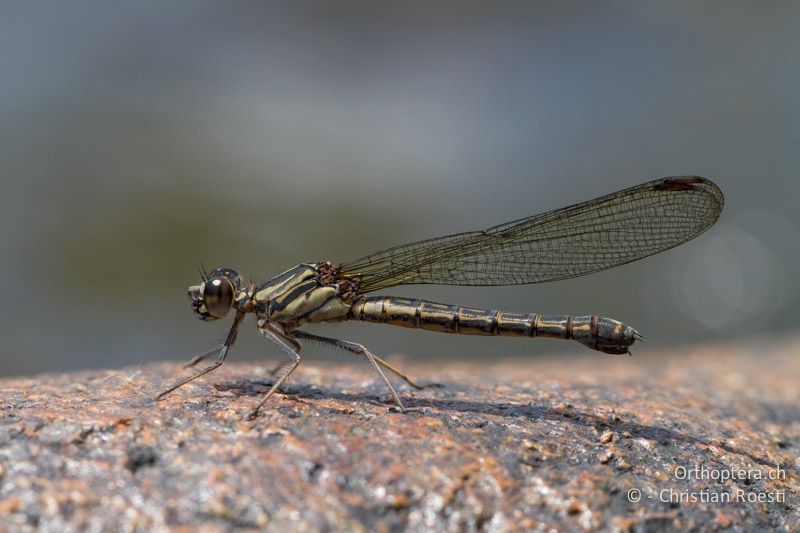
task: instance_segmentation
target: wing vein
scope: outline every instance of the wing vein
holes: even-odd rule
[[[483,231],[475,231],[420,241],[387,249],[339,266],[342,275],[361,278],[360,293],[403,284],[506,285],[546,282],[584,275],[631,262],[668,249],[692,239],[712,226],[722,211],[724,200],[719,187],[704,178],[688,176],[660,179],[579,204],[495,226]]]

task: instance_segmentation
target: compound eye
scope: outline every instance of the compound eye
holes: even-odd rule
[[[209,315],[215,318],[221,318],[225,316],[231,308],[234,302],[235,290],[232,283],[228,278],[222,277],[213,277],[205,283],[203,291],[203,300],[207,311]]]

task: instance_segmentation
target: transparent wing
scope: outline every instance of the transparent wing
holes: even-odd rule
[[[660,179],[579,204],[500,225],[483,231],[475,231],[426,240],[395,247],[340,265],[340,275],[361,278],[359,293],[402,284],[507,285],[545,282],[580,276],[631,262],[679,245],[699,235],[715,223],[724,205],[723,195],[715,184],[704,178],[690,176]]]

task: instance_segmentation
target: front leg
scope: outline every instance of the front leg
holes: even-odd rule
[[[212,364],[200,370],[185,378],[179,380],[167,389],[156,396],[155,400],[160,400],[166,395],[178,388],[214,370],[223,364],[230,348],[235,341],[239,327],[245,315],[243,312],[237,312],[233,323],[224,343],[210,352],[206,352],[196,357],[187,365],[184,368],[190,367],[204,359],[208,354],[218,351],[218,356],[216,361]]]

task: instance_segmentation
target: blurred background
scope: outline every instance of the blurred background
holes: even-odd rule
[[[582,201],[662,176],[694,174],[714,179],[726,194],[726,208],[716,227],[695,241],[655,257],[589,277],[542,285],[505,288],[405,287],[386,292],[472,306],[547,313],[601,314],[623,320],[647,335],[636,354],[695,343],[737,340],[750,343],[798,330],[800,242],[800,66],[800,3],[788,2],[684,2],[661,4],[630,2],[239,2],[138,2],[4,3],[0,11],[0,201],[2,376],[188,358],[223,336],[231,320],[211,324],[198,321],[187,305],[186,287],[199,282],[198,267],[230,266],[259,283],[304,260],[344,261],[403,242],[485,227]],[[591,353],[575,343],[452,336],[366,324],[336,324],[314,327],[315,332],[363,342],[380,355],[405,354],[414,361],[440,357],[530,357],[550,353]],[[247,323],[229,360],[277,360],[281,355]],[[326,357],[324,348],[311,348],[308,357]]]

